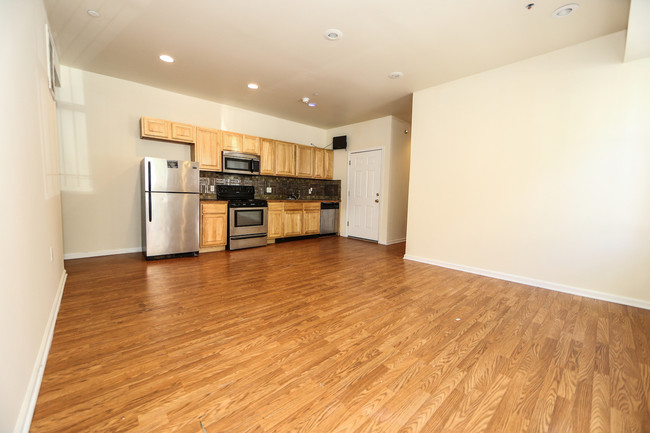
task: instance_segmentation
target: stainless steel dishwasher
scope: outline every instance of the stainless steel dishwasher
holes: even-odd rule
[[[320,225],[320,235],[334,235],[338,234],[339,226],[339,202],[321,202]]]

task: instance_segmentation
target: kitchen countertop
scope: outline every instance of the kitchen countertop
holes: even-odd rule
[[[301,199],[297,200],[286,198],[288,199],[271,199],[266,201],[273,202],[300,202],[298,203],[307,202],[340,202],[340,200],[330,199],[313,199],[305,200]],[[222,201],[226,202],[228,200],[221,200],[217,199],[216,194],[207,194],[203,193],[199,195],[201,201]]]

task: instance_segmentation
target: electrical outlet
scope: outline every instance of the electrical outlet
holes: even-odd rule
[[[314,189],[310,187],[308,190],[308,194],[310,194],[311,195],[313,190]]]
[[[215,190],[215,186],[213,185],[211,185],[209,186],[210,192],[214,192]]]
[[[266,187],[266,193],[272,193],[272,187]]]
[[[52,263],[53,259],[53,247],[50,247],[50,260]]]

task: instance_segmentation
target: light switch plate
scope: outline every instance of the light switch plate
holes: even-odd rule
[[[272,187],[266,187],[266,193],[272,193]]]

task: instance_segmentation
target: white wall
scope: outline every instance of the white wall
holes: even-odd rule
[[[615,301],[650,307],[650,58],[622,64],[625,36],[622,32],[422,91],[414,94],[411,174],[406,257],[484,273]]]
[[[404,137],[403,130],[411,128],[408,123],[390,116],[331,129],[327,131],[327,143],[331,145],[332,137],[343,135],[347,136],[347,150],[334,150],[334,179],[341,179],[341,189],[342,193],[340,215],[340,232],[342,236],[347,236],[346,220],[347,216],[348,160],[349,153],[371,149],[382,149],[381,196],[379,243],[388,244],[404,240],[406,232],[406,218],[408,186],[410,135]]]
[[[407,122],[393,117],[391,128],[390,170],[389,197],[387,236],[387,243],[392,243],[401,242],[406,240],[408,206],[408,198],[410,163],[411,125]]]
[[[65,277],[63,261],[55,104],[48,90],[45,36],[46,14],[41,0],[8,0],[0,3],[0,57],[3,63],[0,69],[0,93],[3,99],[0,109],[0,128],[3,132],[0,148],[0,156],[3,162],[0,179],[3,189],[2,222],[0,226],[0,261],[2,265],[2,281],[0,293],[0,432],[20,432],[29,426],[47,352]]]
[[[139,120],[142,115],[298,143],[325,146],[325,130],[269,116],[102,75],[64,67],[62,71],[63,87],[58,108],[61,152],[63,225],[66,258],[136,251],[141,251],[140,220],[141,216],[139,163],[144,156],[190,159],[191,146],[187,145],[140,139]]]

